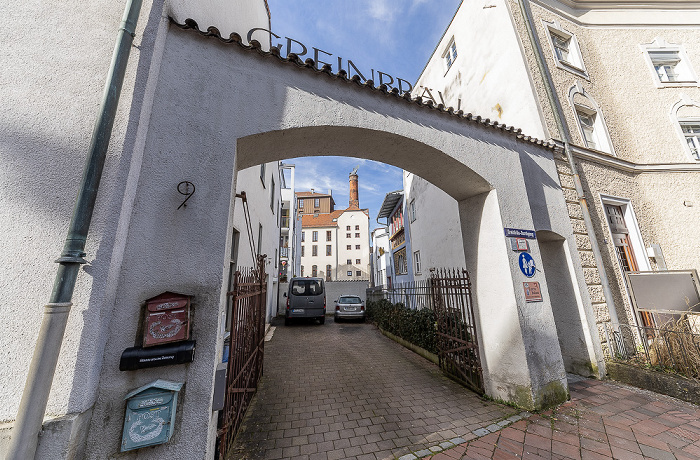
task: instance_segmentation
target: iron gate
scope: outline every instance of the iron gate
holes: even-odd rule
[[[220,460],[224,460],[232,444],[239,427],[256,389],[263,370],[266,299],[266,291],[265,256],[260,255],[256,257],[259,264],[255,268],[239,270],[234,275],[233,291],[229,292],[232,307],[230,327],[230,342],[228,359],[225,404],[219,415],[218,446]]]
[[[437,322],[437,344],[440,367],[447,374],[480,394],[484,394],[483,378],[478,346],[471,294],[471,284],[466,270],[446,269],[432,271],[430,281],[432,302]]]

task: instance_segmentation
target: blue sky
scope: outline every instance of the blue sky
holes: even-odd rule
[[[313,54],[312,46],[333,54],[328,63],[337,63],[337,56],[351,60],[366,77],[372,68],[414,84],[459,5],[459,0],[268,0],[271,13],[271,31],[279,36],[293,39],[303,43]],[[332,188],[337,208],[347,208],[348,196],[348,174],[359,164],[360,206],[369,209],[372,228],[377,226],[375,218],[386,193],[402,188],[402,171],[392,166],[367,160],[342,157],[307,158],[285,161],[296,165],[297,191],[307,191],[311,188],[325,192]],[[312,53],[302,58],[313,57]],[[338,71],[334,64],[333,71]]]

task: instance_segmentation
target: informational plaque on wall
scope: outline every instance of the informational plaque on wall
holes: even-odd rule
[[[524,289],[526,302],[543,302],[542,298],[539,282],[523,282]]]

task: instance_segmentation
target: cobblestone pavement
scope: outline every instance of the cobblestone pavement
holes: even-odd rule
[[[374,325],[348,322],[336,323],[329,319],[324,326],[317,323],[296,324],[287,327],[274,320],[272,326],[277,326],[271,340],[265,344],[264,375],[239,432],[229,458],[237,460],[268,459],[291,459],[330,460],[350,458],[363,460],[392,459],[436,445],[453,446],[478,437],[473,432],[498,422],[509,424],[521,418],[513,408],[487,401],[442,375],[438,367],[380,334]]]
[[[425,456],[433,460],[482,459],[613,459],[630,460],[645,459],[670,460],[700,459],[700,408],[695,405],[649,392],[609,382],[581,379],[570,382],[571,400],[556,409],[518,421],[508,427],[433,455],[425,451],[404,456],[401,460],[411,460]]]

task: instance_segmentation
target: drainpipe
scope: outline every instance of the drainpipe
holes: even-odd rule
[[[122,85],[142,0],[127,0],[124,15],[121,22],[98,117],[94,128],[82,179],[63,251],[56,261],[59,265],[49,303],[45,307],[40,329],[25,386],[10,441],[7,460],[34,460],[38,441],[65,330],[72,303],[72,297],[78,273],[82,264],[86,263],[84,249],[98,191]]]
[[[519,6],[525,22],[530,43],[535,53],[538,69],[543,80],[548,100],[551,106],[560,137],[564,140],[564,151],[574,178],[575,188],[582,210],[584,222],[591,242],[592,250],[599,271],[604,297],[608,306],[609,315],[615,329],[619,323],[608,278],[604,266],[600,250],[579,175],[570,147],[571,139],[570,134],[564,123],[564,116],[562,107],[554,88],[554,84],[545,62],[540,41],[536,33],[533,19],[528,0],[518,0]]]

